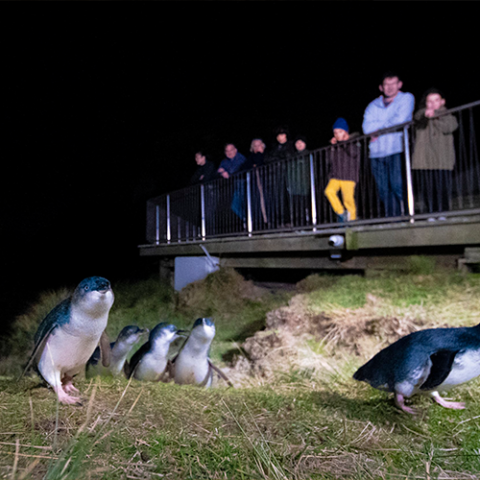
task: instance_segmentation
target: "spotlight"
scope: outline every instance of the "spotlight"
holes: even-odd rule
[[[337,248],[342,248],[344,244],[345,240],[343,236],[341,235],[332,235],[331,237],[330,235],[328,242],[329,246]]]

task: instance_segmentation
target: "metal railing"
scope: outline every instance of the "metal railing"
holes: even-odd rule
[[[204,184],[192,186],[151,199],[147,203],[147,241],[151,244],[159,244],[198,241],[216,237],[243,236],[279,232],[305,232],[344,226],[325,193],[333,162],[340,161],[347,148],[350,156],[358,155],[358,177],[354,191],[356,218],[347,224],[364,224],[405,220],[410,221],[423,220],[461,214],[467,210],[480,209],[480,168],[477,149],[475,121],[480,101],[442,112],[436,119],[455,119],[456,127],[453,132],[440,134],[453,136],[454,164],[431,168],[429,164],[424,164],[415,149],[421,126],[415,120],[367,135],[358,135],[341,144],[331,145],[279,162],[267,164],[250,171],[239,172],[228,179],[221,178]],[[372,161],[369,157],[369,146],[373,138],[393,133],[402,136],[404,148],[401,154],[401,170],[397,176],[401,184],[401,193],[396,185],[400,207],[396,213],[389,203],[393,197],[379,194],[379,185],[372,171]]]

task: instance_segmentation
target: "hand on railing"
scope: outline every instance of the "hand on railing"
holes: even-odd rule
[[[220,168],[219,167],[218,172],[223,178],[228,179],[229,177],[229,173],[225,170],[223,168]]]

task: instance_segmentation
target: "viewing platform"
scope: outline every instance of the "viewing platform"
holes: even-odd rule
[[[480,165],[478,161],[476,123],[480,101],[446,111],[436,118],[440,119],[448,115],[455,117],[457,126],[453,132],[455,159],[453,170],[421,169],[413,162],[418,125],[410,122],[377,132],[374,136],[394,134],[401,136],[404,148],[402,177],[404,189],[400,215],[387,217],[388,201],[380,200],[376,182],[371,170],[369,151],[372,135],[358,136],[341,144],[354,144],[360,155],[359,179],[355,189],[357,220],[340,222],[324,193],[329,177],[329,168],[340,146],[330,145],[281,162],[272,163],[204,184],[192,186],[147,201],[147,243],[139,246],[141,256],[159,257],[161,275],[172,273],[176,257],[203,256],[205,251],[219,259],[220,266],[250,269],[269,268],[319,270],[331,269],[368,271],[408,268],[408,257],[415,255],[431,256],[446,266],[465,269],[480,264]],[[440,196],[448,202],[448,208],[439,209]]]

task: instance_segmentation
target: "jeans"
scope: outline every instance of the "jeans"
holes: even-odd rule
[[[375,179],[380,199],[385,208],[385,214],[387,217],[394,216],[400,216],[403,212],[403,183],[402,160],[402,154],[398,153],[389,156],[376,158],[371,158],[371,166],[373,175]]]

